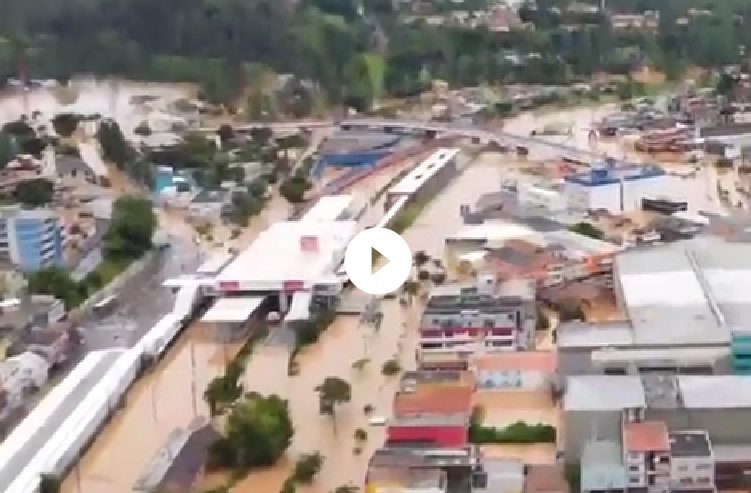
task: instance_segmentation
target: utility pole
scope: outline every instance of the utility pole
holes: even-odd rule
[[[195,343],[191,340],[190,345],[191,367],[191,383],[192,399],[194,418],[198,416],[197,388],[196,373]]]

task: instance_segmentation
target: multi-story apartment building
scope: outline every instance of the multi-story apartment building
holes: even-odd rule
[[[637,418],[635,414],[624,413],[623,436],[623,444],[628,486],[629,491],[641,491],[651,493],[667,493],[670,489],[670,475],[671,471],[670,442],[667,425],[661,421],[630,421],[631,418]]]
[[[710,493],[715,491],[715,471],[716,463],[710,440],[706,431],[682,431],[669,433],[671,460],[670,467],[671,473],[670,490],[675,493]]]
[[[32,271],[49,266],[63,264],[63,236],[59,217],[55,211],[48,209],[25,209],[18,205],[0,207],[0,260],[8,261],[18,266],[25,271]]]
[[[512,280],[498,283],[493,276],[481,276],[480,282],[473,284],[451,284],[435,288],[431,293],[420,323],[420,349],[424,354],[432,351],[461,353],[467,355],[485,351],[528,349],[533,346],[536,321],[535,292],[531,284],[524,280]]]

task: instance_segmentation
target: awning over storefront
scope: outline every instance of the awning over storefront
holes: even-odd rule
[[[207,312],[202,319],[203,322],[243,322],[249,319],[252,314],[257,310],[265,298],[263,297],[227,297],[218,299],[212,307]]]

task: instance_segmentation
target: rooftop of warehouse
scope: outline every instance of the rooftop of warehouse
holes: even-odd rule
[[[662,345],[722,344],[730,341],[730,332],[751,326],[751,244],[725,242],[721,238],[703,237],[674,243],[625,252],[617,256],[615,263],[623,304],[634,331],[635,343]]]
[[[566,392],[563,399],[565,411],[621,410],[628,408],[669,409],[742,409],[751,408],[751,379],[740,375],[677,375],[646,374],[642,375],[580,375],[568,377]]]
[[[304,222],[292,221],[274,223],[264,232],[217,276],[218,283],[245,281],[262,283],[269,282],[269,289],[276,289],[276,284],[290,280],[306,282],[315,282],[328,275],[332,277],[342,258],[347,245],[357,232],[357,225],[356,221]]]

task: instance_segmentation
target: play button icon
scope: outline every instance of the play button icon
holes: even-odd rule
[[[349,244],[345,253],[344,266],[349,278],[356,287],[369,294],[376,295],[383,295],[398,290],[410,274],[412,266],[412,257],[408,244],[396,233],[386,228],[371,228],[359,233]]]

